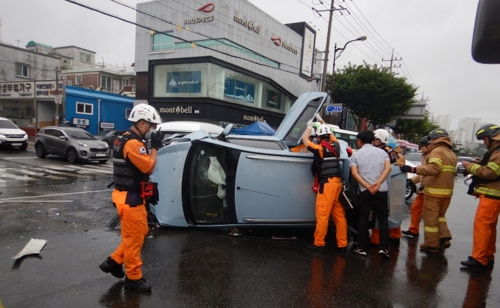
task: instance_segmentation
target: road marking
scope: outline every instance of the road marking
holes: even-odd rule
[[[5,201],[1,199],[0,200],[0,204],[3,203],[71,203],[74,201],[72,200],[35,200],[31,201],[23,200],[13,200]]]
[[[76,195],[81,194],[96,193],[107,192],[109,193],[113,191],[111,190],[97,190],[95,191],[86,191],[82,192],[64,193],[52,194],[42,195],[33,196],[21,197],[14,197],[2,199],[0,199],[0,201],[13,200],[17,200],[33,198],[51,197],[54,196],[61,196]]]

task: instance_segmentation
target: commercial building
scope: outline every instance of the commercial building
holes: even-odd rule
[[[64,117],[70,123],[75,116],[70,112],[74,109],[71,101],[68,107],[64,92],[65,84],[74,84],[79,87],[99,90],[94,93],[95,98],[99,96],[97,92],[121,94],[134,97],[135,91],[135,71],[131,68],[117,68],[103,63],[97,67],[95,63],[95,52],[75,46],[55,47],[31,41],[23,48],[16,47],[11,45],[0,43],[0,116],[6,117],[14,121],[31,136],[35,135],[39,128],[50,125],[56,125],[62,122]],[[122,106],[118,105],[114,108],[121,110]],[[70,114],[64,114],[67,109]],[[96,125],[95,132],[98,130]]]
[[[183,120],[195,120],[209,122],[223,126],[228,123],[249,124],[255,121],[265,121],[272,126],[277,127],[296,98],[304,92],[319,91],[321,66],[315,62],[315,31],[304,22],[285,25],[280,23],[260,9],[245,0],[217,0],[205,3],[175,0],[160,0],[138,4],[136,39],[136,103],[148,102],[158,109],[164,121]]]

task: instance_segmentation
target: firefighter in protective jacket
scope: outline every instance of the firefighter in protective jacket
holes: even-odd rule
[[[126,133],[115,140],[113,147],[113,171],[115,188],[112,193],[112,200],[117,210],[121,225],[121,242],[114,252],[100,265],[101,270],[118,278],[125,277],[122,267],[124,263],[126,275],[124,284],[125,288],[141,292],[149,291],[152,286],[145,281],[141,270],[142,262],[140,255],[143,244],[148,231],[146,200],[144,188],[149,181],[149,175],[153,172],[157,159],[157,151],[161,145],[161,139],[151,136],[151,152],[148,153],[145,141],[146,135],[156,128],[156,125],[161,123],[161,119],[156,109],[147,104],[138,104],[132,110],[128,119],[133,123]]]
[[[460,262],[462,265],[471,268],[491,268],[494,263],[494,255],[496,248],[496,227],[500,210],[500,126],[493,124],[486,124],[479,128],[476,134],[476,138],[483,141],[483,143],[488,149],[480,163],[462,162],[466,171],[473,175],[473,180],[471,184],[473,191],[472,193],[479,198],[479,202],[474,220],[472,256],[469,256],[468,260]]]
[[[424,208],[422,217],[424,222],[424,243],[420,246],[420,250],[430,252],[439,253],[442,248],[450,248],[452,236],[447,224],[446,212],[450,204],[454,186],[454,180],[457,173],[456,171],[457,159],[455,154],[451,151],[452,143],[446,130],[442,128],[438,128],[429,133],[429,138],[431,142],[430,151],[426,158],[426,164],[421,166],[413,167],[405,165],[401,167],[401,171],[416,173],[424,176],[422,183],[424,187]]]
[[[347,223],[344,210],[339,200],[339,195],[342,189],[341,178],[341,167],[339,159],[340,151],[340,145],[334,136],[332,136],[329,126],[325,124],[321,125],[316,132],[318,140],[318,144],[309,141],[309,137],[313,125],[312,121],[308,121],[306,130],[302,139],[303,144],[307,146],[309,151],[313,153],[314,157],[314,161],[318,169],[319,189],[317,193],[316,204],[316,229],[314,235],[314,244],[306,247],[314,251],[324,252],[325,246],[325,238],[327,233],[329,218],[331,214],[336,227],[336,232],[337,246],[341,251],[345,251],[347,246]]]

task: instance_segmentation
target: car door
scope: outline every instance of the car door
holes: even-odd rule
[[[53,149],[52,147],[53,154],[63,156],[65,155],[66,147],[68,142],[68,138],[61,130],[57,129],[55,129],[53,135],[54,137],[52,141],[53,143]],[[65,139],[60,139],[63,138]]]
[[[315,114],[320,112],[321,108],[329,103],[330,98],[327,93],[321,92],[308,92],[301,95],[294,103],[288,112],[274,135],[276,137],[283,141],[287,146],[292,147],[299,145],[301,143],[301,139],[307,126],[307,122],[314,119]]]
[[[53,150],[56,143],[56,138],[57,140],[56,134],[57,130],[48,128],[46,128],[44,133],[43,136],[43,142],[46,154],[53,154],[54,152],[54,150]]]

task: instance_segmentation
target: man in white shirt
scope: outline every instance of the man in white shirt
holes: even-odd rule
[[[359,150],[352,155],[350,162],[352,176],[358,181],[360,189],[359,199],[360,201],[358,231],[358,246],[354,251],[363,256],[367,256],[366,249],[369,242],[368,225],[369,215],[372,208],[378,220],[380,233],[380,248],[379,253],[385,258],[390,258],[388,250],[389,239],[388,218],[388,185],[386,179],[391,170],[391,166],[389,158],[386,152],[378,148],[371,145],[374,138],[374,132],[366,130],[357,134],[357,142]]]

